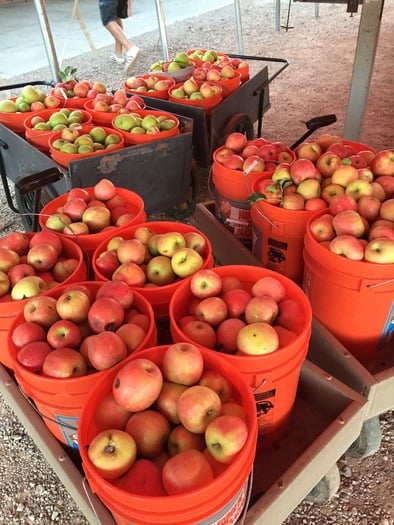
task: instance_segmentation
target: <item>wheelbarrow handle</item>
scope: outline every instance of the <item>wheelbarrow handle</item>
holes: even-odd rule
[[[290,146],[290,149],[293,150],[315,131],[320,128],[330,125],[336,122],[337,118],[335,114],[322,115],[324,116],[315,117],[309,120],[305,123],[307,130],[295,143]]]
[[[44,186],[54,183],[58,181],[64,177],[63,171],[56,167],[52,167],[45,170],[26,176],[19,178],[15,183],[15,189],[22,195],[39,190]]]
[[[10,90],[14,89],[21,88],[27,85],[44,85],[54,87],[55,83],[53,81],[49,81],[37,80],[39,81],[34,81],[18,83],[15,84],[5,85],[0,86],[0,91]]]

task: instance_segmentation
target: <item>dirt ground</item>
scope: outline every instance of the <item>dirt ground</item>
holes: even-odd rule
[[[347,13],[345,4],[319,4],[319,17],[315,19],[315,3],[292,2],[289,23],[291,29],[274,30],[274,1],[249,0],[242,3],[242,19],[245,55],[285,58],[290,64],[270,85],[270,97],[271,107],[264,116],[262,136],[270,140],[280,140],[290,145],[306,131],[305,122],[314,117],[334,113],[338,122],[320,130],[316,134],[330,132],[343,136],[354,58],[357,42],[361,8],[353,15]],[[341,458],[338,464],[341,475],[341,488],[331,501],[319,506],[303,501],[286,520],[286,525],[316,525],[322,523],[333,525],[390,525],[394,525],[393,446],[394,418],[391,410],[382,416],[383,443],[377,453],[362,460]],[[14,420],[11,432],[5,424],[1,427],[0,453],[6,458],[11,444],[12,460],[3,462],[0,472],[0,483],[7,493],[11,490],[10,476],[17,480],[19,493],[15,503],[10,497],[0,510],[0,521],[21,524],[41,523],[46,524],[86,523],[40,458],[38,452],[32,452],[39,478],[19,469],[19,463],[26,462],[26,455],[19,461],[20,441],[29,439]],[[359,141],[380,150],[394,147],[394,89],[393,85],[394,13],[394,0],[386,0],[367,105]],[[238,53],[233,9],[228,7],[197,18],[174,24],[168,29],[170,54],[180,50],[208,47],[228,53]],[[109,46],[100,50],[98,58],[88,54],[77,56],[71,64],[78,68],[79,77],[99,80],[115,90],[124,82],[123,70],[108,65],[108,56],[113,48]],[[150,65],[160,57],[160,42],[156,31],[135,38],[135,43],[144,50],[136,72],[145,73]],[[16,82],[40,78],[48,78],[48,69],[42,69],[11,80]],[[286,26],[287,4],[282,2],[281,24]],[[13,418],[5,406],[1,411],[2,421]],[[276,64],[269,63],[270,76],[275,74]],[[252,62],[252,75],[261,64]],[[31,451],[33,447],[29,442],[26,449]],[[45,485],[49,479],[50,489]]]

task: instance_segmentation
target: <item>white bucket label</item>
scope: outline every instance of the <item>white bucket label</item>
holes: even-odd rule
[[[238,240],[251,248],[252,242],[252,231],[250,205],[247,203],[231,200],[221,195],[215,190],[215,217],[229,229]]]
[[[64,437],[65,443],[73,449],[78,450],[77,425],[79,418],[71,416],[57,415],[56,413],[55,418]]]

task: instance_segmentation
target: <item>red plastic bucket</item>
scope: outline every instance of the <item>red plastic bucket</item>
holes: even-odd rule
[[[205,367],[219,371],[229,380],[233,387],[238,400],[246,410],[249,433],[244,447],[235,460],[219,475],[203,487],[174,496],[150,497],[142,496],[122,490],[100,476],[94,468],[87,455],[87,447],[98,431],[94,419],[95,410],[101,398],[112,390],[112,383],[119,367],[107,372],[87,398],[81,415],[78,436],[83,469],[91,488],[112,513],[118,525],[126,525],[132,523],[136,525],[188,525],[197,523],[201,525],[211,525],[215,523],[226,525],[235,524],[246,510],[248,485],[256,452],[256,438],[257,430],[254,399],[240,374],[223,358],[201,348]],[[168,346],[164,345],[139,351],[135,356],[150,359],[160,366],[164,351]]]
[[[3,296],[0,300],[0,362],[10,369],[14,368],[7,342],[8,333],[15,318],[23,309],[27,299],[21,300],[12,300],[7,296]],[[78,259],[78,265],[73,274],[60,285],[53,288],[49,291],[43,293],[43,295],[47,295],[61,286],[86,279],[87,275],[87,267],[85,263],[84,255],[80,247],[68,239],[63,239],[63,248],[62,256]],[[29,232],[24,234],[31,239],[33,233]]]
[[[222,222],[227,226],[237,239],[250,248],[252,248],[252,231],[251,208],[248,198],[252,194],[255,181],[262,178],[270,178],[273,171],[259,172],[251,172],[246,175],[243,171],[227,168],[219,162],[214,160],[212,167],[212,182],[214,186],[215,215],[218,220]],[[216,151],[221,151],[221,147]]]
[[[116,236],[122,230],[132,225],[141,223],[146,220],[146,213],[144,207],[144,201],[138,194],[126,188],[116,187],[117,195],[123,197],[126,202],[127,210],[134,215],[133,219],[125,225],[114,229],[92,234],[72,235],[56,232],[63,238],[69,239],[78,244],[91,260],[94,251],[100,243],[109,237],[113,236],[115,231]],[[41,229],[51,231],[48,227],[44,225],[49,215],[56,213],[59,207],[63,206],[68,196],[68,193],[55,198],[43,207],[40,213],[39,222]],[[93,197],[94,187],[83,188]]]
[[[17,349],[11,339],[11,335],[16,326],[24,321],[23,311],[20,311],[11,324],[7,341],[16,379],[25,395],[32,399],[45,424],[54,436],[64,444],[74,448],[78,448],[77,435],[77,427],[83,404],[86,398],[99,379],[104,375],[106,371],[98,371],[76,378],[61,379],[35,374],[29,371],[18,362],[16,357]],[[150,324],[146,336],[135,351],[157,344],[157,334],[153,311],[148,301],[137,292],[134,295],[133,303],[136,308],[150,317]],[[80,283],[85,285],[95,294],[103,282],[83,281]],[[59,286],[46,295],[57,298],[62,294],[66,286]]]
[[[366,364],[378,358],[380,351],[393,348],[394,290],[394,265],[350,260],[333,253],[312,238],[308,225],[305,236],[303,287],[311,302],[313,314],[361,363]]]
[[[125,239],[129,239],[133,238],[136,228],[140,226],[147,226],[155,232],[160,234],[173,231],[177,231],[181,233],[192,232],[198,232],[205,240],[206,251],[203,256],[204,261],[203,266],[205,268],[213,267],[214,263],[212,247],[208,238],[201,232],[193,226],[176,222],[168,221],[152,221],[123,229],[119,234]],[[156,319],[163,320],[168,319],[168,309],[170,299],[177,288],[183,281],[179,280],[169,284],[160,286],[148,287],[135,287],[152,305]],[[106,248],[109,238],[99,244],[94,253],[92,259],[92,264],[95,278],[99,280],[109,280],[100,271],[96,263],[98,257]]]
[[[239,265],[230,265],[212,268],[220,277],[229,276],[235,276],[240,280],[244,288],[250,291],[253,284],[261,277],[272,276],[279,280],[285,287],[288,298],[295,299],[301,308],[304,318],[304,322],[298,330],[296,339],[289,344],[269,354],[258,356],[243,356],[228,354],[221,354],[233,367],[241,372],[249,386],[254,392],[258,417],[258,444],[262,449],[273,444],[281,437],[288,427],[296,395],[300,371],[307,354],[311,330],[312,313],[310,304],[304,292],[294,282],[278,273],[259,267]],[[174,342],[183,341],[193,342],[183,332],[179,326],[178,322],[182,316],[186,315],[190,303],[193,296],[188,282],[179,286],[172,296],[169,309],[170,315],[170,329]]]

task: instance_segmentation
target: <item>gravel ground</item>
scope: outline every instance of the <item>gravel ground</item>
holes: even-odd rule
[[[290,144],[305,131],[303,121],[320,114],[335,113],[339,121],[329,129],[335,133],[342,134],[353,55],[357,34],[359,14],[349,17],[344,6],[320,4],[320,19],[314,20],[311,5],[295,5],[291,21],[294,27],[291,31],[276,33],[272,27],[274,18],[272,2],[263,1],[263,6],[256,0],[247,2],[242,8],[244,28],[245,54],[288,58],[291,66],[274,81],[270,90],[271,109],[264,117],[264,136]],[[0,490],[3,496],[0,511],[0,523],[57,525],[86,524],[86,520],[13,413],[0,397]],[[329,502],[319,505],[303,501],[286,520],[284,525],[316,525],[322,523],[341,525],[356,523],[363,525],[394,525],[393,439],[394,431],[394,412],[390,411],[381,415],[382,442],[379,450],[369,457],[359,460],[344,456],[338,462],[341,478],[340,489]],[[392,88],[388,71],[392,48],[394,7],[392,2],[386,6],[382,33],[385,37],[380,44],[376,59],[376,68],[371,87],[371,95],[361,140],[379,150],[393,145],[392,123],[393,119]],[[191,48],[208,47],[231,53],[237,52],[232,9],[226,8],[201,17],[172,25],[168,28],[170,53]],[[70,65],[78,67],[78,77],[99,80],[113,90],[122,86],[124,79],[123,69],[108,64],[108,57],[113,48],[109,46],[99,50],[97,58],[87,54],[75,57]],[[137,73],[145,73],[151,63],[160,58],[160,43],[157,33],[151,32],[134,38],[135,43],[144,50],[137,67]],[[12,229],[20,228],[20,219],[8,210],[4,195],[1,194],[0,220]],[[6,81],[10,83],[49,78],[49,70],[45,68]],[[207,193],[203,187],[201,200],[205,200]],[[328,55],[332,66],[325,63]]]

